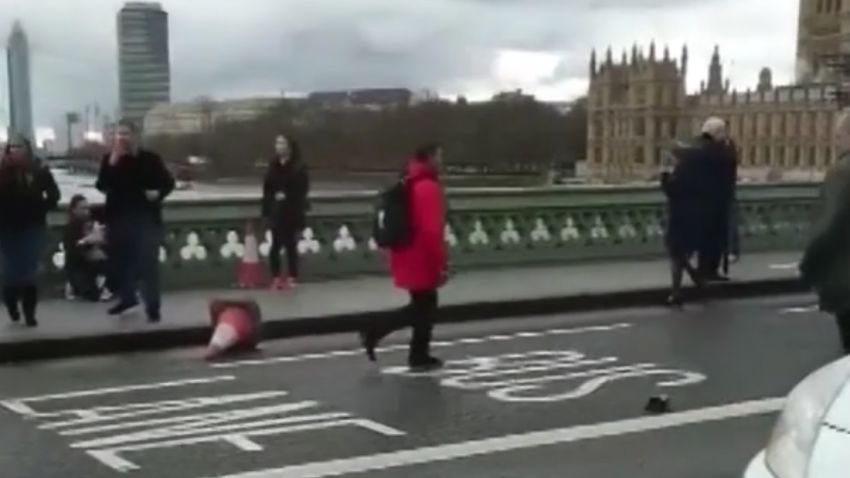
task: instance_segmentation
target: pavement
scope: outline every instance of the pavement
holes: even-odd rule
[[[264,336],[268,339],[352,331],[381,316],[396,313],[406,302],[406,295],[392,288],[386,277],[360,277],[351,279],[303,284],[288,292],[221,290],[207,290],[171,293],[164,296],[163,323],[155,326],[147,324],[142,315],[119,318],[106,317],[106,305],[56,300],[44,301],[40,308],[40,328],[32,330],[0,322],[0,363],[40,359],[164,349],[205,344],[209,339],[208,303],[211,298],[251,298],[258,302],[264,314]],[[494,269],[463,272],[455,276],[441,292],[441,320],[450,322],[660,304],[665,299],[669,285],[669,266],[665,260],[593,263],[518,269]],[[795,264],[798,252],[747,255],[732,271],[734,282],[710,288],[701,298],[727,298],[800,291]]]
[[[437,328],[433,352],[448,361],[445,370],[412,376],[405,370],[405,333],[385,342],[377,366],[365,360],[352,333],[267,342],[263,354],[239,361],[210,364],[201,361],[202,347],[154,353],[34,362],[0,367],[0,469],[4,478],[126,477],[143,478],[445,478],[593,478],[694,478],[741,477],[748,460],[764,447],[787,392],[807,374],[841,356],[834,321],[812,310],[810,296],[791,295],[701,303],[680,311],[648,307],[449,324]],[[670,396],[671,413],[651,416],[643,411],[648,397],[659,394]]]

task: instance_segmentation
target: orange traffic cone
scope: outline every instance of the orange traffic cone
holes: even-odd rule
[[[257,237],[254,228],[253,223],[249,221],[246,226],[244,245],[244,253],[237,269],[237,286],[240,288],[257,288],[261,286],[262,278],[262,272],[259,254],[259,249]]]
[[[248,300],[242,301],[214,300],[210,305],[210,316],[213,332],[205,359],[210,360],[218,359],[226,353],[243,352],[256,350],[260,339],[261,316],[259,307],[255,301]]]

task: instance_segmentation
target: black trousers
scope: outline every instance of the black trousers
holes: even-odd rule
[[[719,274],[724,256],[727,252],[729,243],[729,211],[725,209],[710,214],[706,217],[705,228],[698,255],[699,263],[698,268],[700,273],[709,277]]]
[[[286,228],[276,228],[272,230],[272,242],[269,257],[271,273],[273,277],[279,277],[282,269],[281,260],[281,250],[283,249],[286,255],[289,277],[296,279],[299,277],[299,268],[298,241],[299,231]]]
[[[23,314],[27,321],[35,321],[37,308],[39,297],[39,291],[37,285],[14,286],[5,286],[3,289],[3,298],[4,304],[10,317],[17,321],[20,318],[21,308],[23,309]]]
[[[844,349],[847,354],[850,354],[850,311],[836,315],[840,335]]]
[[[113,292],[113,286],[110,276],[112,272],[108,270],[107,261],[91,261],[85,260],[78,263],[70,264],[67,269],[67,277],[75,296],[90,301],[96,302],[100,300],[102,290],[98,285],[98,277],[103,276],[107,277],[106,288]]]
[[[430,357],[430,345],[439,302],[437,289],[422,291],[410,291],[410,303],[402,311],[400,320],[395,319],[376,325],[372,332],[378,340],[382,339],[396,331],[412,326],[412,336],[410,344],[408,360],[412,364],[420,363]]]

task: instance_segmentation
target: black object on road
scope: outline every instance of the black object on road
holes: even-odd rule
[[[650,398],[645,407],[645,411],[650,414],[663,414],[671,412],[670,399],[667,395],[658,395]]]

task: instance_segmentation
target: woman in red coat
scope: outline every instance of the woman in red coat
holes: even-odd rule
[[[438,289],[446,282],[447,256],[444,239],[445,219],[442,190],[437,176],[442,154],[441,147],[436,144],[429,144],[419,148],[407,164],[404,179],[408,194],[408,215],[410,226],[410,240],[406,245],[390,251],[390,269],[394,284],[399,288],[409,292],[410,302],[403,312],[403,319],[385,323],[375,324],[361,333],[361,340],[370,360],[375,361],[375,349],[383,338],[395,331],[408,326],[413,328],[408,360],[410,369],[420,371],[442,367],[442,362],[430,355],[430,345],[438,304]]]

